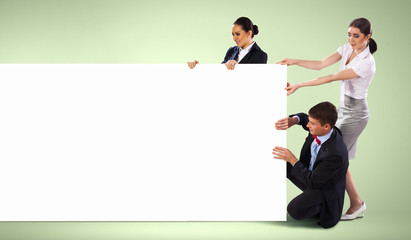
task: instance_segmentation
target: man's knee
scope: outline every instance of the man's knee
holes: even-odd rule
[[[303,220],[305,217],[303,213],[302,214],[302,209],[299,209],[297,204],[295,202],[291,201],[288,205],[287,207],[287,211],[289,215],[293,218],[297,220]]]
[[[303,195],[299,195],[301,196],[295,198],[289,203],[287,207],[287,211],[291,217],[292,217],[297,220],[301,220],[314,217],[319,217],[320,211],[321,213],[321,201],[316,204],[308,204],[307,206],[307,200],[301,197]]]

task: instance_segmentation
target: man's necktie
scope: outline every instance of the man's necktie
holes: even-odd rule
[[[318,136],[314,135],[312,136],[314,137],[316,142],[313,147],[312,154],[309,167],[309,170],[312,170],[314,164],[317,156],[318,150],[319,145],[320,147],[321,141],[316,137]]]
[[[321,142],[317,137],[316,135],[313,135],[313,136],[315,139],[318,146],[319,144],[320,146]]]

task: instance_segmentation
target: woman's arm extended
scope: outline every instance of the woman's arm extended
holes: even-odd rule
[[[345,80],[354,78],[359,77],[352,69],[346,69],[344,70],[343,70],[327,76],[317,78],[309,81],[293,84],[289,86],[288,86],[284,89],[287,90],[287,95],[289,95],[293,93],[298,89],[302,87],[313,86],[321,85],[335,81],[341,80]]]
[[[306,68],[314,70],[320,70],[324,68],[334,64],[340,60],[341,59],[341,55],[337,52],[335,52],[335,53],[323,59],[318,61],[312,60],[308,60],[292,59],[286,58],[276,63],[278,64],[290,66],[291,65],[295,65]]]

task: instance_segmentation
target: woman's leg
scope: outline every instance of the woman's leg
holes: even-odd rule
[[[347,170],[346,179],[346,190],[350,200],[350,206],[346,213],[347,214],[351,214],[358,210],[363,204],[363,202],[358,193],[353,181],[352,176],[349,169]]]
[[[356,146],[357,140],[359,136],[365,128],[368,122],[369,118],[368,104],[365,99],[361,100],[352,98],[344,95],[344,107],[340,106],[338,114],[338,119],[336,125],[341,131],[349,154],[349,160],[355,159]],[[363,202],[358,193],[356,188],[349,168],[346,175],[346,190],[350,200],[350,206],[346,214],[351,214],[360,209],[363,204]]]

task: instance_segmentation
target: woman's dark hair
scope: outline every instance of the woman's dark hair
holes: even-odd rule
[[[245,17],[240,17],[233,23],[236,25],[237,25],[241,26],[244,31],[247,32],[251,30],[252,30],[252,37],[253,37],[259,33],[258,27],[257,25],[253,25],[252,21],[249,18]]]
[[[370,51],[372,54],[377,51],[377,43],[371,38],[372,34],[372,28],[371,24],[367,19],[363,18],[356,18],[358,19],[354,19],[350,24],[349,27],[354,27],[360,29],[360,32],[364,34],[366,36],[370,34],[369,43],[368,43],[370,50]]]

